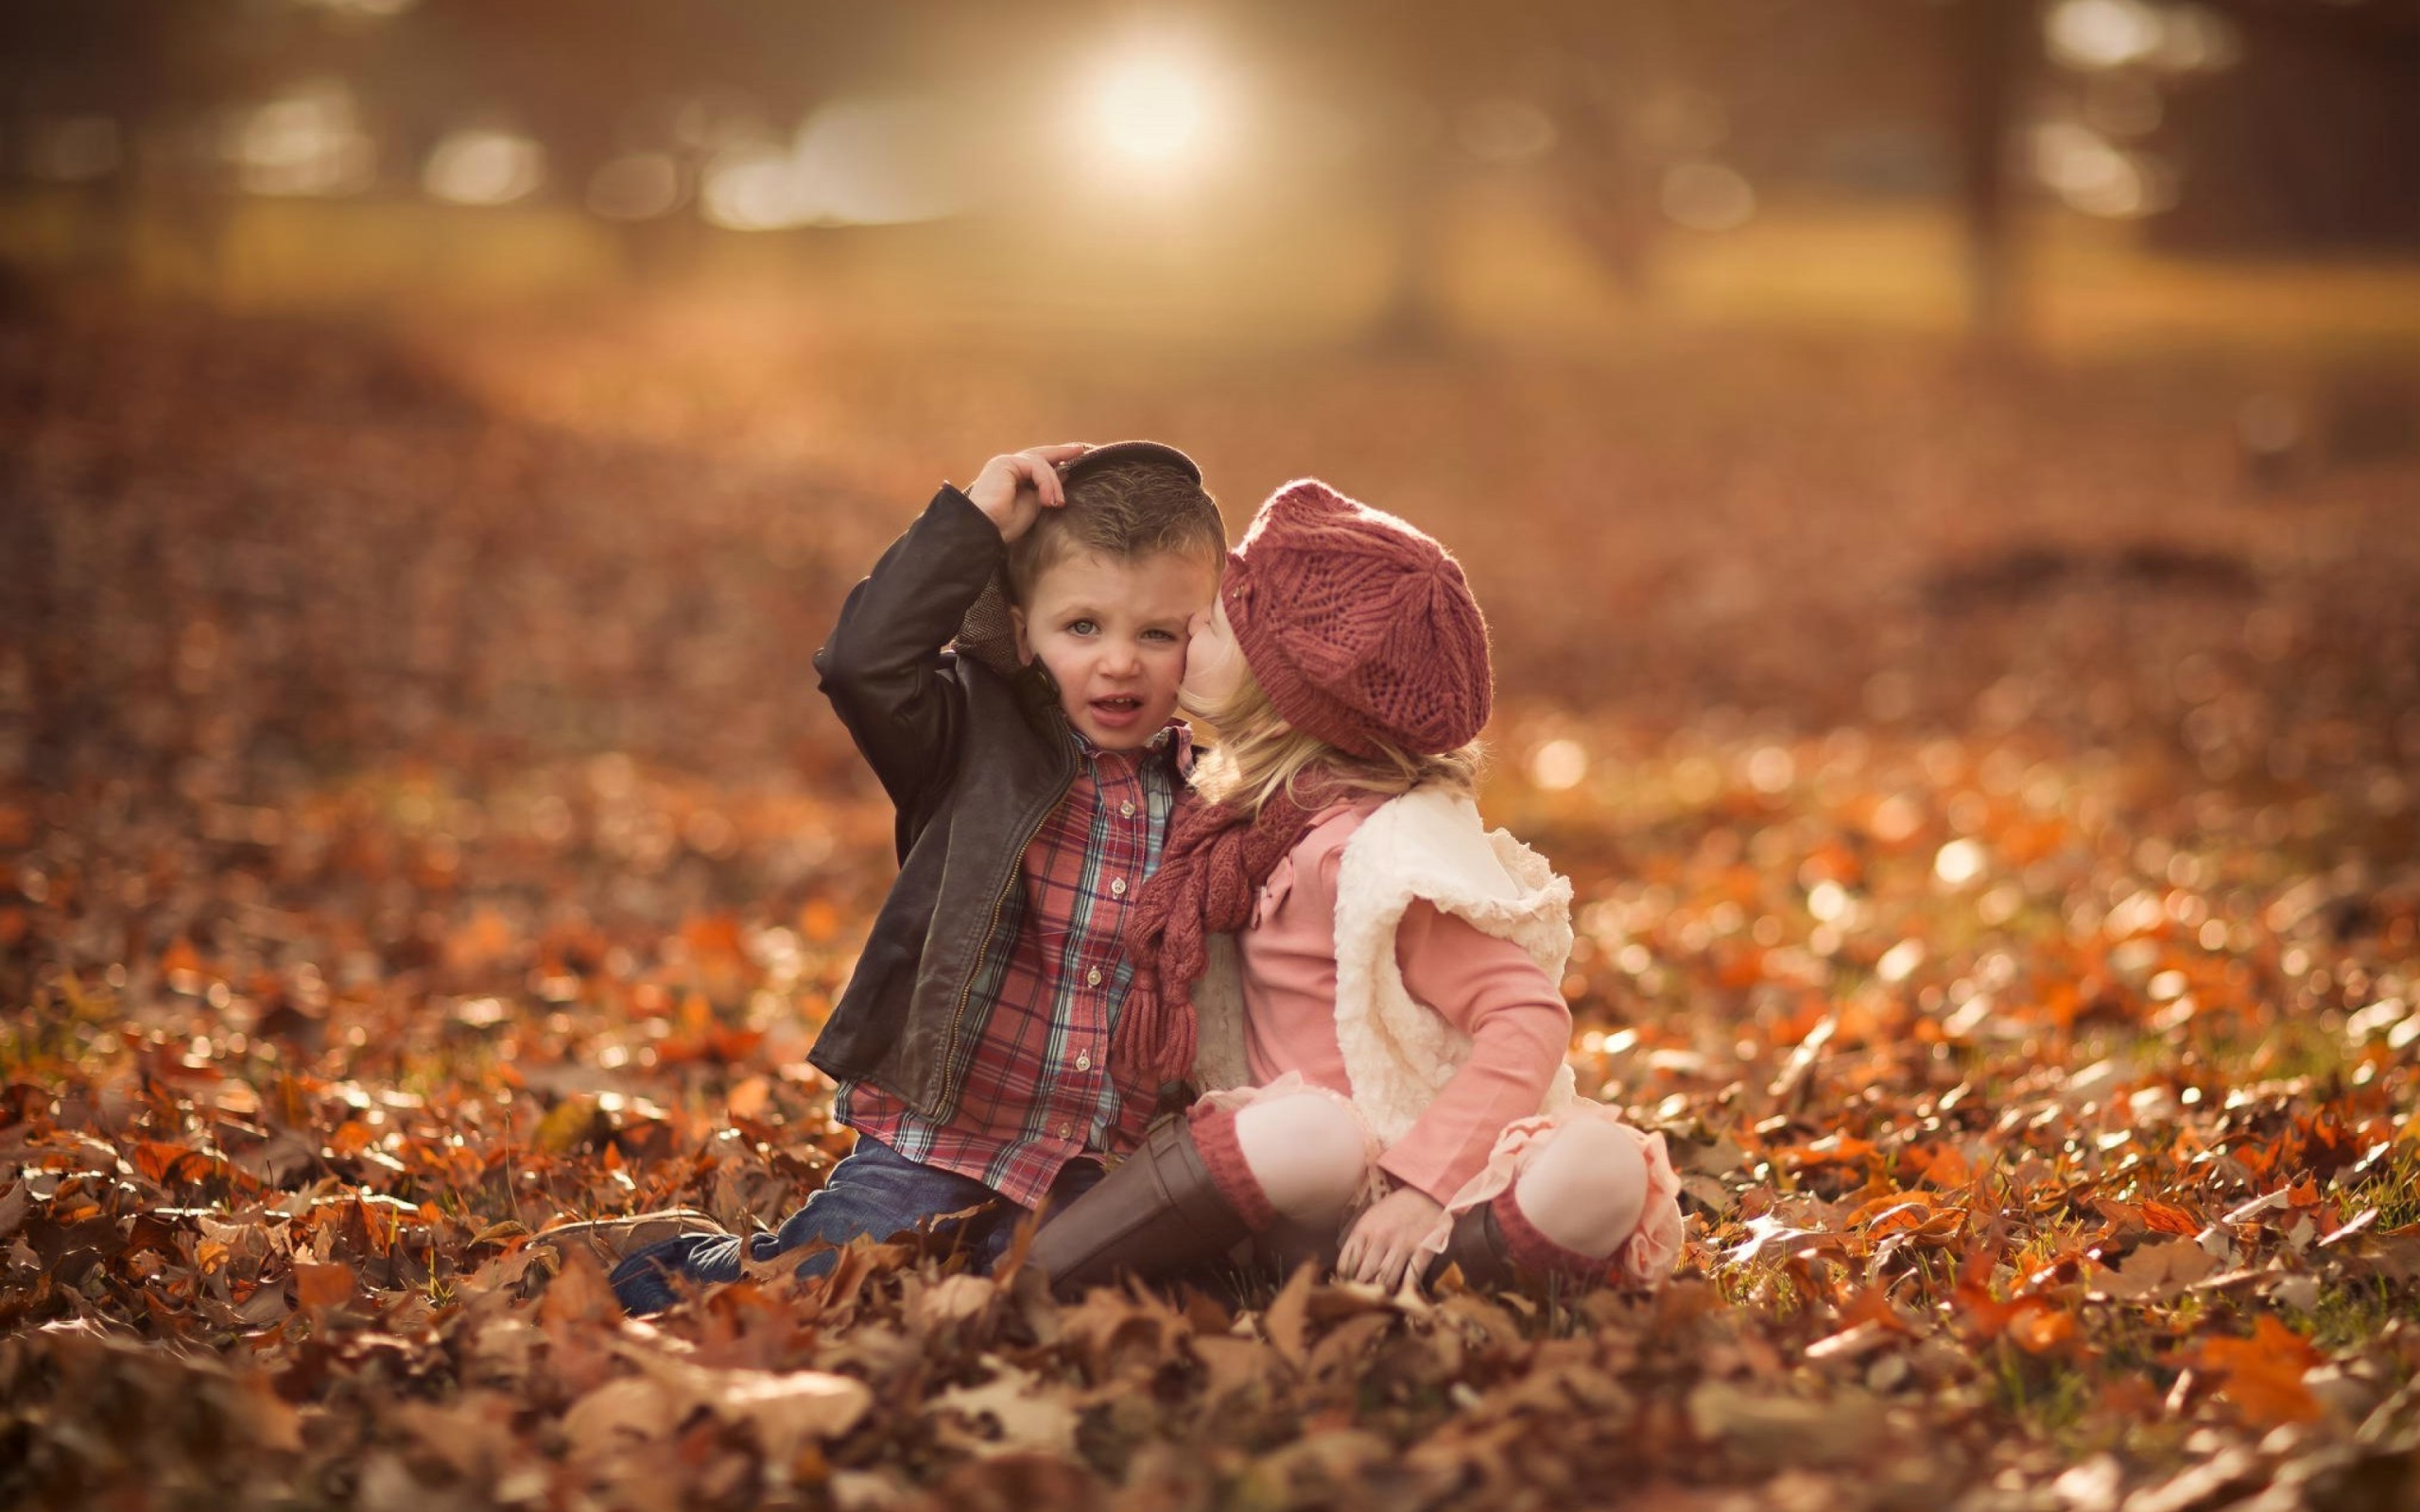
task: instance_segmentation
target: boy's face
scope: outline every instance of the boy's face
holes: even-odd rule
[[[1142,748],[1171,719],[1184,671],[1188,627],[1215,595],[1218,569],[1205,559],[1164,552],[1127,561],[1079,551],[1047,568],[1034,581],[1027,604],[1012,610],[1020,658],[1042,661],[1058,686],[1063,709],[1076,729],[1102,749],[1127,751]]]

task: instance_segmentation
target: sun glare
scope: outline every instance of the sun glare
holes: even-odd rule
[[[1096,151],[1127,168],[1157,172],[1197,165],[1213,154],[1221,111],[1215,81],[1198,61],[1170,51],[1133,53],[1104,66],[1087,95],[1080,126],[1086,139]]]

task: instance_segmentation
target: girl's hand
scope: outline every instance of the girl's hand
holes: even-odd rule
[[[1337,1273],[1347,1280],[1374,1282],[1390,1293],[1398,1288],[1415,1257],[1415,1246],[1434,1228],[1443,1212],[1443,1205],[1416,1188],[1404,1187],[1396,1190],[1366,1211],[1355,1224],[1342,1245]]]
[[[1092,448],[1084,443],[1067,443],[1031,448],[990,458],[964,493],[996,525],[1005,541],[1013,541],[1030,528],[1042,508],[1063,507],[1065,497],[1056,469],[1059,464],[1074,459]]]

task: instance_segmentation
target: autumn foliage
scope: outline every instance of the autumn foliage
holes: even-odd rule
[[[0,625],[0,1497],[34,1505],[1095,1507],[1569,1505],[2160,1509],[2410,1506],[2420,1494],[2420,644],[2410,455],[2313,469],[2283,495],[2238,470],[2223,364],[2012,374],[1933,351],[1704,343],[1616,360],[1016,361],[984,348],[900,355],[717,325],[370,334],[170,315],[17,318],[0,330],[6,617]],[[815,696],[806,661],[841,593],[932,484],[1002,444],[1150,431],[1197,450],[1236,520],[1267,485],[1315,470],[1461,545],[1493,619],[1505,691],[1485,806],[1576,879],[1579,1078],[1672,1141],[1690,1212],[1683,1271],[1658,1294],[1389,1297],[1300,1274],[1224,1298],[1101,1292],[1068,1307],[911,1235],[856,1247],[821,1281],[771,1268],[643,1324],[622,1317],[587,1250],[532,1241],[563,1220],[686,1204],[743,1228],[789,1211],[850,1145],[804,1054],[890,876],[890,814]]]

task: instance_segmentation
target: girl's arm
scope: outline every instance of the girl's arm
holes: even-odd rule
[[[1414,903],[1398,927],[1396,959],[1409,992],[1472,1036],[1471,1055],[1410,1130],[1381,1158],[1380,1166],[1398,1185],[1394,1192],[1363,1213],[1345,1239],[1339,1263],[1340,1274],[1392,1289],[1417,1259],[1417,1246],[1436,1222],[1444,1203],[1482,1168],[1507,1124],[1536,1112],[1568,1042],[1571,1020],[1557,988],[1519,946],[1491,936],[1425,902]]]
[[[1569,1045],[1572,1020],[1558,988],[1519,945],[1492,936],[1426,902],[1414,902],[1398,928],[1395,956],[1409,993],[1472,1037],[1471,1055],[1411,1129],[1388,1151],[1379,1164],[1397,1181],[1443,1202],[1481,1169],[1502,1130],[1513,1121],[1535,1114]]]

